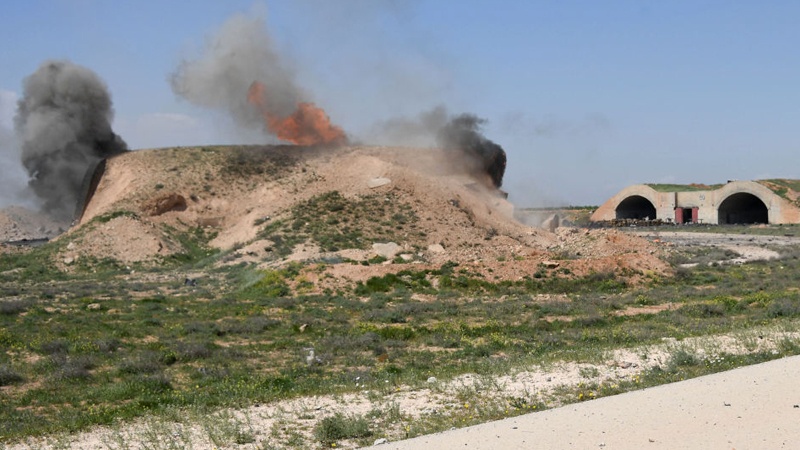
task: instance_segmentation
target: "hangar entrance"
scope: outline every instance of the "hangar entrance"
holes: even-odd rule
[[[761,223],[765,224],[769,223],[768,218],[768,209],[764,202],[754,195],[747,193],[736,193],[726,198],[720,205],[718,209],[718,224],[744,224]]]
[[[676,207],[675,210],[675,224],[698,223],[699,221],[699,207],[692,207],[688,208]]]
[[[617,219],[647,219],[656,220],[656,208],[649,200],[641,196],[635,195],[626,198],[620,202],[615,211]]]

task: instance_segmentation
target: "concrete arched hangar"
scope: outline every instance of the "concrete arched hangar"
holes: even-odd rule
[[[730,181],[725,184],[709,186],[703,185],[675,185],[641,184],[627,187],[607,201],[593,213],[591,220],[595,222],[622,220],[657,220],[679,224],[690,223],[723,224],[781,224],[800,223],[800,180],[760,180],[756,181]]]

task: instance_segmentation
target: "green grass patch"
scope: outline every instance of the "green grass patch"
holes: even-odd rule
[[[321,420],[314,429],[314,437],[321,443],[329,447],[344,439],[366,438],[373,435],[368,422],[363,416],[346,416],[339,413]]]
[[[275,243],[274,249],[278,257],[287,256],[299,243],[310,242],[316,244],[324,251],[332,252],[344,249],[366,249],[376,242],[387,242],[393,240],[398,230],[412,230],[418,219],[410,205],[399,201],[396,194],[392,193],[351,198],[344,197],[337,191],[331,191],[312,198],[299,204],[291,210],[288,216],[272,222],[263,228],[259,236]]]
[[[725,185],[723,184],[715,184],[711,185],[699,184],[646,184],[646,185],[659,192],[679,192],[702,191],[715,190]]]

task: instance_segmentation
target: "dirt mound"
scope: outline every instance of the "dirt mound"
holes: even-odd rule
[[[182,251],[177,235],[201,230],[212,238],[208,245],[229,252],[221,263],[247,263],[277,267],[289,261],[333,262],[313,276],[357,281],[409,267],[438,267],[447,262],[459,263],[490,280],[518,280],[546,267],[566,274],[639,267],[663,273],[668,267],[656,257],[656,248],[646,241],[610,231],[576,231],[553,233],[521,224],[513,219],[513,207],[488,179],[476,179],[448,153],[440,150],[374,147],[314,148],[287,146],[177,148],[133,152],[108,159],[105,172],[77,227],[63,237],[72,241],[71,253],[87,256],[110,257],[130,262],[157,260],[164,255]],[[388,256],[379,244],[396,243]],[[137,235],[143,244],[132,243]]]

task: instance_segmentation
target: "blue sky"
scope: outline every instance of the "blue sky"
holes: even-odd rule
[[[133,148],[251,142],[260,138],[237,129],[217,112],[202,109],[174,96],[166,79],[182,59],[197,56],[209,35],[234,13],[265,14],[268,30],[285,62],[294,70],[299,86],[353,137],[364,140],[377,123],[397,116],[410,117],[444,104],[451,113],[470,112],[488,120],[483,132],[507,150],[509,162],[504,186],[518,206],[597,205],[629,184],[648,182],[679,183],[719,183],[729,179],[800,178],[796,164],[800,150],[800,26],[800,2],[706,1],[649,1],[335,0],[218,1],[94,0],[30,0],[4,2],[0,9],[0,133],[8,131],[23,79],[47,59],[67,59],[92,69],[109,85],[116,113],[114,128]],[[14,173],[9,155],[2,155],[4,175]]]

